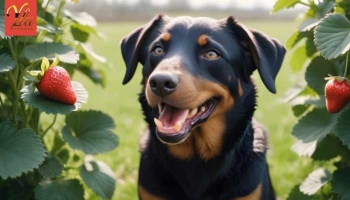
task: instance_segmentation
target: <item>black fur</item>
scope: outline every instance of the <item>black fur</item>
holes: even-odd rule
[[[250,30],[237,22],[233,17],[222,20],[215,20],[207,18],[170,18],[159,15],[144,26],[140,27],[124,38],[121,42],[122,53],[127,69],[123,82],[124,85],[132,79],[138,62],[143,65],[143,77],[148,77],[161,60],[175,56],[179,56],[187,73],[195,77],[200,77],[226,86],[235,101],[233,108],[226,112],[226,121],[222,148],[219,156],[208,160],[203,160],[196,154],[191,160],[182,160],[174,157],[166,151],[166,146],[157,139],[155,132],[156,127],[152,119],[159,116],[158,109],[149,107],[145,98],[144,89],[140,95],[140,101],[145,119],[149,126],[150,136],[147,148],[142,152],[139,173],[139,184],[152,194],[168,199],[195,200],[204,199],[221,200],[232,199],[248,195],[260,184],[262,184],[261,200],[276,199],[271,184],[266,159],[266,146],[259,152],[254,145],[255,136],[261,127],[252,121],[256,103],[256,90],[250,76],[256,68],[257,69],[265,85],[271,92],[275,93],[275,78],[280,68],[285,52],[284,47],[277,41],[257,31]],[[197,47],[192,43],[202,34],[207,34],[218,43],[209,48],[216,48],[220,50],[222,58],[214,61],[202,61],[196,54],[205,50]],[[159,37],[164,30],[169,31],[176,42],[161,44]],[[154,45],[162,45],[166,52],[163,56],[154,57],[150,52]],[[243,96],[238,97],[238,79],[242,81]]]

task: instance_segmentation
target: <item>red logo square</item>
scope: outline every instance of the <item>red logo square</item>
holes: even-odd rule
[[[37,31],[37,0],[5,0],[5,6],[4,10],[5,16],[5,36],[35,36]]]

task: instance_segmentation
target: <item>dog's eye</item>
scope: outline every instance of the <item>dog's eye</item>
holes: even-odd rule
[[[215,59],[219,57],[219,55],[216,51],[212,50],[211,50],[207,52],[202,56],[205,58],[211,60]]]
[[[156,46],[153,51],[154,54],[156,55],[160,55],[164,53],[163,48],[159,46]]]

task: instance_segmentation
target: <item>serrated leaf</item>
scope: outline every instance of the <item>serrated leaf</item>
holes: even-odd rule
[[[302,32],[309,31],[319,24],[320,20],[318,19],[312,18],[310,18],[305,20],[300,24],[299,29]]]
[[[44,147],[40,139],[33,130],[28,128],[17,130],[16,126],[11,122],[5,121],[0,123],[0,178],[6,179],[10,177],[14,177],[19,176],[23,173],[27,172],[39,167],[39,166],[44,160],[46,156]]]
[[[86,90],[83,85],[77,82],[73,81],[71,81],[73,89],[76,95],[77,99],[76,103],[74,105],[70,105],[55,101],[47,98],[40,94],[37,89],[34,89],[32,84],[27,85],[23,87],[20,91],[22,94],[21,93],[21,98],[28,104],[36,108],[40,111],[42,111],[48,114],[67,114],[73,111],[75,111],[81,108],[83,103],[86,103],[88,98],[88,94]]]
[[[25,57],[32,61],[42,59],[42,57],[46,57],[50,60],[54,60],[55,59],[55,55],[58,55],[60,62],[74,64],[76,64],[79,59],[79,55],[72,47],[64,45],[60,43],[53,43],[45,42],[43,43],[39,43],[29,46],[25,47],[23,52],[24,52]]]
[[[15,63],[12,59],[8,54],[1,54],[0,57],[0,73],[9,71],[15,67]]]
[[[301,186],[296,185],[298,186],[293,187],[293,188],[288,195],[287,200],[313,200],[314,198],[310,196],[308,196],[304,194],[301,191],[300,193],[299,187]]]
[[[311,173],[308,176],[305,180],[300,186],[300,191],[304,193],[304,194],[311,195],[315,194],[316,192],[332,178],[332,174],[327,170],[322,168],[315,170]]]
[[[74,39],[75,40],[80,42],[84,42],[83,43],[88,41],[90,35],[89,33],[82,30],[78,27],[73,25],[70,26],[70,31]]]
[[[80,174],[85,183],[91,190],[104,199],[111,199],[114,192],[115,187],[116,183],[115,176],[113,172],[108,165],[100,161],[95,161],[93,160],[86,162],[80,167]]]
[[[290,61],[290,65],[293,72],[295,72],[300,71],[303,67],[305,63],[308,59],[306,47],[307,46],[303,45],[295,49],[291,57]]]
[[[335,192],[340,195],[340,199],[343,200],[349,200],[350,198],[350,167],[345,167],[347,168],[343,168],[336,170],[333,174],[333,178],[331,182],[332,187]]]
[[[312,156],[313,159],[316,160],[329,160],[334,158],[340,155],[341,156],[348,156],[346,155],[350,152],[349,151],[345,145],[343,145],[339,138],[333,134],[328,134],[317,146],[316,150]]]
[[[40,183],[35,189],[35,199],[38,200],[83,200],[84,198],[84,191],[78,180],[74,179],[73,180],[53,181],[48,181]]]
[[[38,30],[43,30],[53,34],[63,34],[63,32],[61,28],[53,25],[44,19],[40,17],[37,17],[37,24]]]
[[[64,10],[63,12],[66,16],[70,18],[74,21],[82,25],[87,26],[91,26],[93,27],[97,25],[97,22],[93,16],[86,12],[71,12],[67,10]]]
[[[94,52],[92,48],[87,45],[83,43],[80,43],[80,47],[89,55],[96,60],[102,63],[106,63],[106,58],[102,56],[101,56]]]
[[[349,121],[350,113],[350,109],[347,109],[342,112],[341,113],[335,128],[335,132],[336,134],[340,139],[344,145],[348,145],[347,146],[350,150],[350,133],[349,135],[350,125]]]
[[[84,74],[91,79],[94,83],[99,84],[103,87],[105,87],[106,83],[106,75],[103,70],[96,69],[92,68],[84,67],[80,67],[76,69],[78,70]]]
[[[277,0],[273,7],[272,11],[271,12],[271,13],[275,13],[279,11],[284,9],[294,7],[298,2],[299,4],[300,0]]]
[[[350,48],[350,22],[345,16],[338,14],[327,14],[321,21],[315,29],[315,43],[317,48],[320,52],[322,56],[323,56],[327,59],[332,59],[337,57],[347,52]]]
[[[47,157],[45,161],[39,166],[39,170],[38,170],[41,175],[46,178],[53,178],[61,174],[63,167],[55,157],[50,157],[52,156],[48,157]]]
[[[307,68],[306,72],[305,73],[305,78],[309,86],[310,87],[317,92],[320,96],[324,96],[324,88],[327,82],[324,78],[329,76],[329,74],[335,76],[337,75],[337,71],[333,64],[329,61],[326,60],[320,56],[319,56],[314,59],[311,62]]]
[[[0,1],[0,38],[4,39],[9,38],[9,37],[5,35],[5,20],[4,5],[4,1]]]
[[[318,142],[319,142],[328,134],[332,131],[337,119],[338,115],[330,115],[325,108],[316,108],[308,113],[298,121],[298,122],[293,128],[292,134],[299,140],[292,146],[292,150],[301,156],[311,156],[314,152],[316,148]]]
[[[64,126],[62,130],[62,134],[64,139],[72,148],[81,150],[87,154],[97,154],[105,152],[110,151],[117,147],[118,143],[117,137],[112,131],[115,127],[113,119],[109,116],[101,112],[97,111],[79,111],[70,114],[66,116],[66,126]]]

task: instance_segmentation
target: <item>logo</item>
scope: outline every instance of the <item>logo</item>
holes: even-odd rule
[[[37,29],[37,4],[36,0],[5,0],[5,36],[35,36]]]

